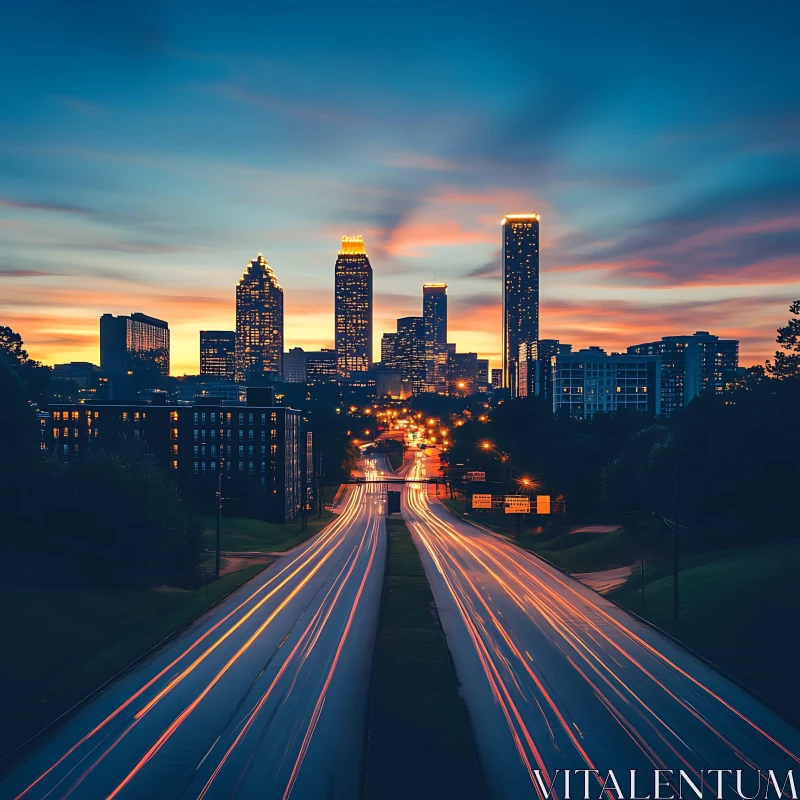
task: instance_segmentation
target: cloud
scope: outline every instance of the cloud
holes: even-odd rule
[[[94,209],[87,208],[82,206],[39,201],[25,201],[6,199],[0,198],[0,207],[10,208],[19,210],[53,212],[77,214],[91,214],[96,213]]]

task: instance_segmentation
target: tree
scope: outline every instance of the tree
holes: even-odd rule
[[[800,379],[800,300],[794,300],[789,309],[794,318],[789,320],[786,325],[778,328],[776,342],[781,349],[775,352],[774,362],[767,362],[767,368],[771,375],[779,379]]]
[[[30,358],[27,352],[23,347],[23,341],[21,336],[8,326],[0,326],[0,363],[14,371],[17,376],[26,386],[27,398],[34,401],[40,401],[48,387],[51,369]]]

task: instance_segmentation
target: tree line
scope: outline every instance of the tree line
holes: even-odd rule
[[[454,435],[455,443],[449,455],[450,464],[467,463],[473,469],[485,470],[489,480],[507,481],[508,468],[479,447],[482,441],[491,440],[495,450],[508,453],[515,479],[527,475],[539,481],[541,492],[564,496],[570,518],[583,521],[614,520],[634,529],[658,515],[670,520],[677,514],[699,544],[742,543],[765,537],[798,536],[797,497],[800,475],[800,300],[791,305],[792,320],[778,331],[778,353],[763,367],[751,368],[744,377],[721,393],[705,392],[668,419],[630,411],[596,415],[590,420],[577,420],[552,412],[542,398],[523,398],[498,404],[492,411],[490,423],[468,420]]]
[[[201,558],[200,526],[191,508],[181,497],[174,482],[160,469],[145,443],[134,440],[123,426],[106,430],[101,444],[65,463],[39,448],[41,436],[35,404],[45,395],[50,370],[29,357],[18,334],[6,327],[0,327],[0,435],[3,441],[0,462],[0,547],[6,578],[95,586],[141,587],[165,584],[189,587],[199,582],[198,566]]]

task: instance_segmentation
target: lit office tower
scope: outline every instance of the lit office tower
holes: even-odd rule
[[[353,237],[344,236],[335,266],[335,348],[337,352],[339,378],[346,381],[363,376],[358,374],[367,372],[372,363],[372,329],[373,277],[372,268],[366,253],[363,239],[361,235]]]
[[[235,331],[200,331],[200,374],[222,378],[233,382],[235,374]]]
[[[503,385],[511,391],[512,397],[518,395],[518,359],[522,347],[528,359],[536,360],[538,355],[536,351],[539,329],[539,214],[508,214],[502,221],[503,339]]]
[[[447,284],[443,283],[423,284],[423,311],[425,346],[425,377],[426,387],[428,391],[446,394],[447,390],[447,355],[445,346],[447,342]]]
[[[168,375],[170,367],[170,334],[167,322],[141,313],[134,313],[129,316],[116,316],[106,313],[100,317],[100,366],[103,371],[118,374],[130,374],[146,370]]]
[[[423,391],[425,386],[425,349],[424,322],[422,317],[405,317],[397,320],[397,336],[395,348],[395,356],[397,368],[403,373],[403,377],[411,381],[413,394],[417,394]]]
[[[276,376],[281,375],[284,344],[284,325],[283,292],[270,265],[260,252],[256,259],[249,262],[236,290],[236,336],[235,355],[237,380],[244,380],[270,373]]]

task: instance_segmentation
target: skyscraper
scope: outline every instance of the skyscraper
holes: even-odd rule
[[[444,394],[447,392],[447,359],[445,347],[447,340],[447,284],[443,283],[423,284],[423,312],[425,343],[425,380],[428,391]]]
[[[340,379],[347,381],[363,376],[372,364],[372,333],[373,277],[372,268],[366,253],[363,239],[361,235],[353,237],[344,236],[335,266],[335,346],[338,356],[338,371]]]
[[[388,332],[383,334],[381,342],[381,362],[384,369],[393,370],[397,368],[396,359],[396,349],[397,333]]]
[[[222,378],[233,382],[235,375],[235,341],[236,335],[234,331],[200,331],[200,374]]]
[[[151,370],[168,376],[170,367],[170,335],[168,322],[137,312],[127,316],[115,316],[111,314],[103,314],[100,319],[100,366],[103,371],[122,375]]]
[[[397,320],[397,336],[395,350],[396,363],[403,376],[411,381],[413,394],[417,394],[423,391],[425,386],[425,346],[424,323],[422,317],[405,317]]]
[[[536,348],[539,331],[539,214],[508,214],[502,221],[502,269],[503,291],[502,313],[503,323],[503,386],[510,389],[512,398],[518,395],[518,363],[521,346],[530,360],[537,360]]]
[[[282,368],[282,358],[284,346],[284,326],[283,291],[276,278],[272,268],[260,252],[256,259],[249,262],[236,290],[236,343],[235,347],[236,379],[243,380],[269,373],[280,376]]]

